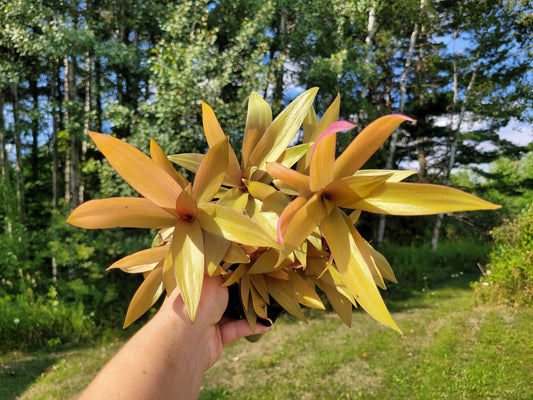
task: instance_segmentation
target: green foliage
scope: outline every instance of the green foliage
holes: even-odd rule
[[[490,250],[490,244],[476,241],[455,241],[441,243],[436,250],[432,250],[427,246],[401,246],[389,243],[384,246],[382,252],[392,266],[398,281],[397,285],[391,283],[383,294],[390,298],[400,298],[408,296],[415,292],[428,291],[443,285],[455,284],[462,286],[467,285],[469,280],[477,279],[480,273],[478,265],[484,265]]]
[[[529,205],[520,215],[508,220],[501,226],[492,231],[495,241],[494,248],[490,254],[485,275],[474,286],[481,300],[520,306],[520,305],[529,306],[533,305],[533,206]]]
[[[94,322],[90,315],[86,314],[83,305],[79,303],[66,304],[60,301],[57,290],[51,285],[46,296],[36,296],[30,288],[23,293],[14,296],[6,295],[0,298],[0,352],[16,349],[27,350],[41,348],[53,349],[60,345],[80,343],[85,342],[93,337]]]

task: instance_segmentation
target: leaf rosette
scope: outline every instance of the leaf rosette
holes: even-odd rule
[[[340,98],[338,96],[319,121],[312,105],[318,89],[314,88],[301,94],[274,119],[269,104],[255,92],[250,96],[240,161],[232,148],[211,107],[202,102],[203,127],[209,148],[206,154],[179,154],[167,156],[152,139],[149,157],[129,144],[106,135],[91,133],[91,138],[115,170],[142,196],[91,200],[76,208],[67,220],[70,224],[89,229],[120,227],[156,228],[160,231],[151,247],[128,256],[109,266],[130,273],[142,273],[145,279],[131,300],[124,326],[128,326],[150,308],[165,291],[169,293],[178,286],[193,322],[200,298],[204,275],[223,275],[226,285],[237,288],[244,316],[254,328],[258,319],[269,320],[272,307],[279,307],[306,322],[301,306],[325,309],[317,290],[323,292],[334,310],[346,324],[351,325],[352,307],[360,306],[380,323],[400,331],[388,312],[378,288],[386,289],[385,280],[396,282],[393,271],[386,259],[361,237],[355,226],[362,212],[410,216],[498,208],[498,206],[456,189],[436,185],[401,182],[414,171],[364,170],[363,165],[401,123],[413,119],[399,114],[381,117],[363,129],[337,158],[336,133],[352,129],[355,125],[339,119]],[[175,169],[172,162],[195,174],[191,183]],[[291,145],[303,125],[303,144]]]

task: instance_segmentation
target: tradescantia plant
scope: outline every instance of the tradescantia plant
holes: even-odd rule
[[[314,88],[303,93],[273,120],[270,105],[255,92],[250,96],[240,163],[210,106],[202,102],[203,126],[209,149],[205,154],[180,154],[167,156],[152,139],[149,157],[131,145],[107,135],[90,133],[92,140],[114,168],[142,197],[127,197],[90,200],[75,209],[66,221],[76,226],[91,229],[119,227],[159,228],[152,247],[123,258],[110,266],[131,273],[143,273],[145,279],[131,300],[124,324],[125,328],[148,310],[165,291],[169,293],[179,286],[191,320],[195,318],[204,275],[221,275],[240,297],[243,315],[254,329],[258,318],[269,321],[271,307],[275,305],[306,321],[300,306],[325,309],[317,293],[317,287],[325,294],[332,307],[346,324],[351,325],[352,307],[360,306],[380,323],[399,331],[380,295],[378,287],[386,289],[384,280],[397,281],[387,260],[364,240],[354,226],[362,211],[392,215],[424,215],[458,211],[494,209],[498,206],[456,189],[435,185],[400,182],[415,171],[365,170],[361,168],[401,122],[414,120],[404,115],[390,115],[379,118],[361,131],[346,149],[335,159],[336,133],[354,128],[353,123],[338,121],[340,101],[338,96],[319,121],[312,105],[318,89]],[[195,174],[191,183],[177,172],[171,161]],[[303,124],[303,144],[290,146]]]

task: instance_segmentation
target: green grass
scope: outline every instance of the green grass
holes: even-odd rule
[[[256,343],[240,341],[227,347],[222,358],[206,375],[199,399],[483,399],[529,399],[533,393],[533,310],[508,308],[476,304],[472,290],[455,286],[417,292],[407,299],[388,302],[395,319],[403,331],[403,336],[384,328],[362,312],[354,311],[352,328],[344,326],[332,313],[309,312],[309,326],[283,315],[274,325],[273,330]],[[108,346],[42,354],[10,354],[0,357],[0,398],[4,399],[66,399],[75,398],[119,346],[114,343]]]

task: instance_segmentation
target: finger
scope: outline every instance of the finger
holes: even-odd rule
[[[230,322],[226,323],[220,326],[221,337],[223,346],[241,338],[254,334],[260,334],[268,332],[270,328],[258,323],[254,332],[250,326],[247,320],[237,320]]]

